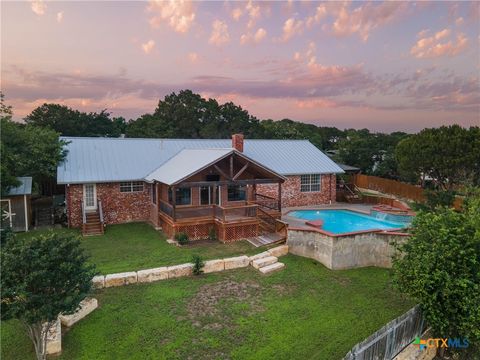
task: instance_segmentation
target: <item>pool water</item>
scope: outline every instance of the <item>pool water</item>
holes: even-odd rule
[[[334,234],[338,234],[361,231],[382,229],[383,230],[389,230],[405,228],[410,225],[411,216],[407,216],[407,221],[395,222],[377,218],[373,216],[352,211],[346,210],[299,210],[288,213],[288,215],[294,217],[305,220],[322,220],[323,222],[321,229]]]

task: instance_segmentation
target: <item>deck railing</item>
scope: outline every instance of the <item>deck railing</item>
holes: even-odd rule
[[[160,206],[159,207],[161,212],[173,218],[173,206],[166,202],[162,200],[159,201]]]
[[[98,206],[99,212],[100,222],[103,226],[104,222],[104,218],[102,204],[101,200],[98,200]]]
[[[260,206],[271,210],[280,211],[280,200],[273,197],[261,194],[256,193],[255,195],[255,199],[254,203],[259,205]]]
[[[84,203],[82,200],[81,202],[82,218],[83,224],[86,224],[86,213]]]

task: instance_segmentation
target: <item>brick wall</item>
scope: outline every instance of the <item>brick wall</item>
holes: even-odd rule
[[[105,223],[108,224],[115,224],[136,221],[151,221],[154,217],[152,213],[156,207],[152,206],[149,184],[144,184],[144,189],[140,192],[132,192],[124,193],[120,192],[120,187],[119,183],[100,183],[96,185],[97,199],[101,200]],[[67,186],[66,198],[67,200],[67,211],[69,226],[74,227],[81,227],[82,221],[81,202],[83,198],[83,184]]]
[[[303,206],[321,204],[328,204],[330,201],[335,202],[336,196],[336,174],[328,175],[321,175],[321,190],[318,192],[300,192],[300,176],[287,176],[287,180],[282,185],[282,207],[288,207]],[[276,198],[278,197],[278,185],[274,184],[261,184],[257,186],[257,193],[270,196]]]

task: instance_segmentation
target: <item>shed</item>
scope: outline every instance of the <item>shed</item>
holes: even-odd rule
[[[18,177],[17,179],[20,183],[20,185],[9,190],[7,194],[4,195],[0,201],[1,205],[2,219],[2,223],[10,226],[15,231],[29,231],[31,220],[31,204],[32,182],[32,177]]]

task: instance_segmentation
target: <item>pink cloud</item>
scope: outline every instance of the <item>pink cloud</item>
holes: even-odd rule
[[[150,0],[147,11],[154,14],[149,21],[150,25],[155,28],[158,28],[162,22],[166,22],[174,31],[181,33],[185,33],[189,31],[194,22],[196,15],[195,10],[193,5],[194,3],[190,1],[180,0],[171,0],[167,1],[155,0]]]
[[[152,40],[150,40],[145,43],[141,44],[141,47],[144,53],[146,54],[150,54],[152,51],[155,45],[155,42]]]
[[[459,33],[455,39],[444,42],[440,41],[450,37],[451,33],[451,29],[444,29],[429,37],[421,37],[411,49],[410,54],[417,58],[433,58],[445,56],[453,56],[457,55],[467,48],[468,40],[464,33]],[[421,34],[425,36],[425,33]]]
[[[250,43],[258,44],[264,40],[267,34],[267,31],[263,28],[259,28],[254,34],[250,33],[250,32],[246,34],[242,34],[240,38],[240,43],[243,45]]]
[[[302,33],[304,25],[304,23],[302,20],[298,20],[294,18],[290,18],[285,21],[285,22],[282,29],[283,32],[281,38],[278,40],[285,42],[289,40],[294,37],[294,36]]]
[[[209,39],[209,43],[218,46],[224,45],[230,41],[230,36],[228,30],[228,26],[225,21],[218,20],[214,20],[212,24],[212,32]]]
[[[35,0],[31,1],[31,9],[35,14],[40,16],[45,14],[46,9],[47,7],[46,3],[42,0]]]

